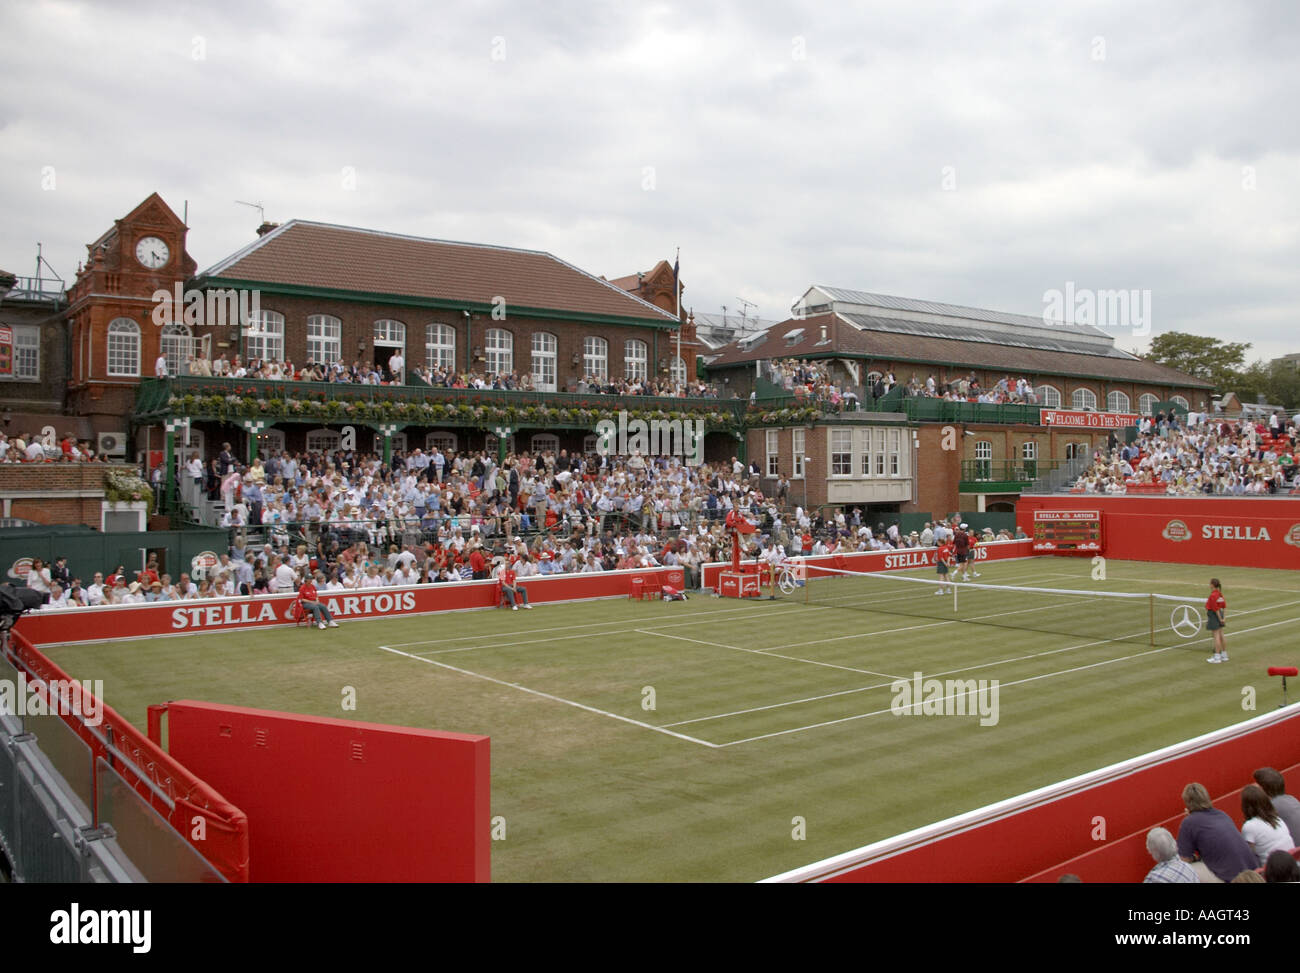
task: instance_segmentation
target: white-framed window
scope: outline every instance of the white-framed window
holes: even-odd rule
[[[456,337],[455,330],[449,324],[433,323],[426,326],[426,366],[431,369],[440,368],[447,370],[455,370]]]
[[[888,446],[889,476],[896,477],[901,476],[901,429],[888,429]]]
[[[843,476],[852,475],[853,467],[853,429],[846,429],[835,428],[830,430],[831,442],[831,476]]]
[[[559,446],[558,436],[551,434],[534,434],[530,440],[530,450],[534,455],[542,453],[548,450],[558,452]]]
[[[1114,390],[1107,394],[1107,412],[1112,413],[1128,413],[1132,404],[1130,398],[1125,392]]]
[[[793,473],[794,478],[803,478],[805,474],[805,436],[806,430],[802,428],[795,428],[792,433]]]
[[[766,463],[766,476],[774,478],[780,476],[779,459],[779,430],[770,429],[765,431]]]
[[[634,339],[627,339],[625,343],[624,357],[625,371],[625,378],[630,381],[640,380],[644,381],[648,375],[648,347],[645,341]]]
[[[1178,405],[1185,410],[1190,410],[1190,405],[1187,399],[1180,395],[1173,395],[1170,401]]]
[[[593,336],[586,336],[584,340],[584,375],[600,383],[608,382],[608,344],[605,339]]]
[[[259,456],[267,456],[277,452],[283,452],[285,448],[285,432],[277,429],[268,429],[257,436],[257,450]]]
[[[1087,387],[1076,388],[1072,395],[1072,408],[1075,410],[1095,410],[1097,403],[1097,394]]]
[[[396,346],[404,349],[406,341],[406,327],[403,322],[389,319],[383,319],[373,322],[373,338],[375,345]]]
[[[974,452],[976,464],[976,480],[992,480],[992,462],[993,450],[991,441],[979,440],[975,444]]]
[[[545,331],[536,331],[531,335],[532,359],[532,382],[535,390],[553,392],[557,387],[557,355],[558,341],[555,335]]]
[[[309,452],[326,453],[338,450],[341,445],[341,433],[337,430],[319,428],[308,432],[306,436],[306,447]]]
[[[491,457],[495,457],[498,452],[500,441],[498,436],[493,433],[488,433],[485,438],[485,449]],[[516,437],[512,433],[507,439],[505,446],[505,450],[507,454],[516,452]]]
[[[273,311],[262,310],[250,316],[246,332],[244,355],[244,360],[261,359],[275,361],[284,361],[284,338],[285,320],[284,315]]]
[[[399,452],[405,453],[407,449],[407,434],[403,430],[392,434],[392,451]],[[382,456],[384,445],[384,436],[377,432],[374,437],[374,452]]]
[[[318,314],[307,317],[307,362],[328,365],[341,361],[341,339],[342,323],[339,318],[328,315]]]
[[[1038,442],[1029,440],[1022,443],[1021,450],[1021,458],[1025,461],[1035,461],[1038,457]]]
[[[195,353],[193,337],[189,327],[179,322],[172,322],[163,327],[161,333],[161,352],[166,360],[168,376],[182,376],[187,374],[188,359]]]
[[[491,374],[508,374],[514,371],[513,357],[513,334],[507,330],[493,328],[486,331],[484,337],[484,346],[487,372]]]
[[[426,450],[430,451],[435,448],[445,454],[455,455],[458,449],[458,438],[456,434],[451,432],[438,430],[426,434],[425,446]]]
[[[10,325],[13,332],[13,359],[12,374],[0,378],[21,381],[38,381],[40,376],[40,326]]]
[[[599,441],[600,437],[595,434],[590,434],[584,437],[582,449],[584,454],[589,455],[597,453],[599,448]]]
[[[1144,416],[1153,416],[1156,409],[1156,405],[1159,401],[1159,397],[1149,392],[1139,396],[1139,413]]]
[[[884,476],[886,471],[886,430],[882,428],[876,428],[873,432],[873,438],[874,476]]]
[[[107,340],[107,363],[109,376],[137,377],[140,373],[140,359],[141,337],[139,323],[129,318],[117,318],[109,324]]]
[[[1035,387],[1034,390],[1041,406],[1045,408],[1054,409],[1060,409],[1062,401],[1061,391],[1054,386],[1045,384]]]
[[[685,360],[680,357],[674,357],[671,362],[670,369],[670,380],[677,385],[684,385],[687,380],[687,370]]]

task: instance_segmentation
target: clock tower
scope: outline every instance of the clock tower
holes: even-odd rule
[[[66,313],[69,361],[68,408],[72,413],[89,417],[94,432],[126,433],[140,378],[154,376],[155,361],[161,353],[183,361],[195,339],[182,324],[159,328],[153,321],[153,294],[189,280],[198,268],[186,250],[187,226],[155,192],[88,246],[87,262],[78,268],[76,279],[69,292],[69,306]]]

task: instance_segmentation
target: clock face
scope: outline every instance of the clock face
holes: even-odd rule
[[[170,258],[170,250],[166,243],[157,237],[151,236],[142,239],[137,243],[135,254],[138,261],[148,269],[158,269],[166,265]]]

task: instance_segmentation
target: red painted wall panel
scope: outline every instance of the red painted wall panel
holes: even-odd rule
[[[1032,536],[1033,510],[1074,509],[1084,505],[1102,510],[1106,556],[1120,559],[1247,567],[1300,569],[1300,498],[1191,498],[1163,496],[1096,496],[1075,494],[1052,497],[1022,497],[1017,505],[1018,525]]]
[[[238,804],[249,818],[251,882],[484,882],[490,879],[489,738],[188,701],[168,703],[170,755]]]

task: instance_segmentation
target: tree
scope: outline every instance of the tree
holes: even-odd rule
[[[1153,339],[1149,351],[1144,357],[1148,360],[1177,369],[1195,377],[1212,382],[1219,391],[1233,390],[1240,380],[1246,351],[1251,347],[1250,343],[1223,342],[1215,338],[1168,331]]]

